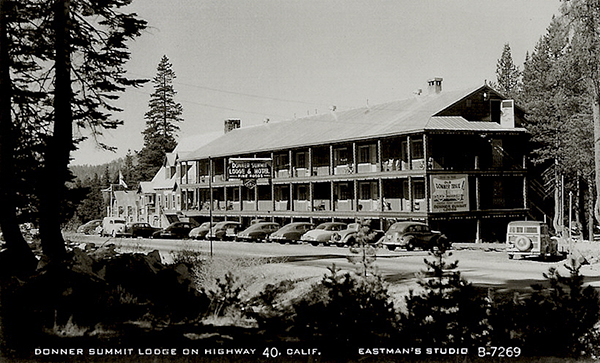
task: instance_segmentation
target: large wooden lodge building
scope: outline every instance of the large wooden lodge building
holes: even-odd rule
[[[284,224],[293,221],[353,221],[360,218],[376,220],[381,228],[387,228],[391,222],[410,219],[427,222],[434,229],[440,230],[456,241],[503,241],[506,226],[509,221],[526,217],[528,213],[528,185],[526,155],[528,134],[522,126],[523,113],[513,102],[486,85],[463,91],[442,92],[442,78],[430,79],[426,92],[416,92],[413,98],[388,103],[341,111],[332,108],[329,113],[247,127],[239,127],[239,120],[226,120],[226,133],[177,159],[176,164],[179,214],[198,222],[207,221],[212,214],[214,220],[240,220],[247,223],[256,218],[272,220]],[[272,160],[272,178],[258,179],[254,188],[247,188],[240,179],[229,178],[228,165],[231,158],[267,158]]]

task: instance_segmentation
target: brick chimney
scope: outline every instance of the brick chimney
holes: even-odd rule
[[[434,77],[436,78],[429,79],[428,82],[428,94],[439,94],[442,90],[442,84],[443,78],[439,77]]]
[[[224,122],[224,133],[227,133],[233,130],[241,127],[241,120],[239,119],[226,119]]]

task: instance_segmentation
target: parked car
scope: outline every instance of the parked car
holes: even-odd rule
[[[267,237],[272,233],[276,231],[281,227],[278,223],[270,222],[260,222],[252,225],[244,230],[236,234],[236,240],[241,241],[266,241]]]
[[[361,227],[361,223],[352,223],[348,224],[347,228],[338,232],[334,232],[331,238],[330,243],[339,246],[337,247],[350,246],[354,245],[357,241],[357,235]],[[381,230],[372,230],[371,233],[375,234],[371,236],[371,243],[376,243],[384,236],[385,232]]]
[[[404,248],[408,251],[412,251],[416,248],[420,248],[424,250],[430,250],[440,238],[447,240],[446,236],[440,232],[431,230],[427,224],[421,222],[409,221],[395,222],[388,230],[382,240],[382,245],[387,246],[389,250],[394,250],[399,247]]]
[[[102,229],[101,236],[107,236],[118,237],[124,235],[126,231],[126,220],[116,217],[105,217],[102,222]]]
[[[149,223],[143,222],[135,222],[127,225],[126,235],[128,235],[134,238],[143,237],[147,238],[152,237],[153,233],[160,230],[160,228],[152,227]]]
[[[102,219],[97,219],[89,221],[88,222],[78,227],[76,232],[78,233],[82,233],[87,235],[95,233],[98,226],[102,225]]]
[[[269,236],[268,240],[272,242],[278,242],[283,244],[285,243],[292,242],[294,243],[300,240],[303,234],[315,228],[314,224],[307,222],[293,222],[295,223],[290,223],[284,226]]]
[[[547,257],[559,255],[558,247],[558,243],[557,239],[550,236],[548,225],[546,223],[534,221],[513,221],[508,224],[507,229],[507,235],[506,239],[508,258],[512,259],[515,255],[521,258],[525,257],[536,256]]]
[[[207,232],[206,238],[210,239],[223,240],[227,238],[226,234],[228,229],[232,229],[233,231],[237,230],[241,230],[243,226],[241,222],[231,221],[223,221],[215,224],[211,229],[208,234]]]
[[[156,231],[152,234],[152,238],[168,238],[185,239],[189,237],[189,233],[192,229],[192,224],[188,222],[174,222],[164,229]]]
[[[192,229],[189,234],[189,238],[196,239],[204,239],[209,231],[211,226],[211,222],[204,222],[199,226],[195,228]]]
[[[301,236],[301,240],[305,242],[311,243],[312,245],[316,246],[322,243],[328,244],[334,232],[340,231],[346,228],[347,224],[340,222],[327,222],[319,225],[313,230],[307,232]]]

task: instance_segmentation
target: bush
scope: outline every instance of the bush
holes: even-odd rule
[[[548,279],[549,287],[534,284],[532,296],[524,300],[516,298],[512,301],[495,302],[492,310],[493,337],[495,344],[527,347],[526,354],[533,356],[544,356],[575,357],[596,355],[600,342],[596,325],[600,317],[599,294],[592,286],[583,286],[583,277],[580,273],[580,267],[575,260],[571,260],[566,266],[569,272],[569,277],[562,277],[555,268],[550,268],[548,273],[543,275]]]
[[[358,343],[365,344],[377,344],[387,342],[397,330],[396,325],[396,315],[389,295],[381,277],[377,276],[364,277],[349,273],[338,274],[339,270],[334,266],[330,269],[330,274],[325,276],[321,282],[313,287],[312,291],[303,298],[293,304],[294,312],[292,329],[302,341],[326,343],[329,347],[355,347]]]
[[[418,294],[411,290],[406,299],[406,312],[402,314],[401,322],[403,339],[406,345],[443,347],[447,346],[458,347],[471,347],[485,345],[489,331],[486,299],[474,287],[460,276],[460,272],[451,270],[457,269],[458,261],[447,263],[447,258],[451,256],[450,245],[446,239],[438,239],[430,252],[432,259],[425,259],[425,263],[429,267],[429,271],[423,272],[419,284],[422,289]],[[426,279],[422,276],[431,276]]]

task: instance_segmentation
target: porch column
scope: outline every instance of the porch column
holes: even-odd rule
[[[414,204],[413,191],[412,182],[413,184],[412,176],[408,176],[408,190],[409,202],[410,208],[409,206],[409,211],[412,212],[414,211]]]
[[[313,196],[313,190],[314,186],[312,181],[309,181],[309,205],[310,205],[309,209],[310,211],[314,211]]]
[[[412,164],[411,145],[411,137],[409,136],[407,136],[407,151],[406,149],[407,156],[408,170],[412,170]],[[411,205],[411,211],[412,209],[412,203]],[[412,200],[412,195],[411,198]],[[411,186],[410,188],[412,188]]]
[[[358,164],[357,163],[357,147],[356,142],[353,142],[352,145],[352,173],[355,174],[358,172],[357,168]]]
[[[242,185],[238,186],[238,191],[240,206],[240,211],[243,210],[243,202]]]
[[[358,185],[358,181],[355,179],[353,182],[353,191],[354,195],[353,202],[354,203],[353,210],[355,211],[359,211],[359,204]]]
[[[331,180],[330,182],[330,199],[331,211],[335,211],[335,207],[334,202],[335,202],[334,197],[334,184]]]
[[[378,178],[378,182],[379,200],[379,211],[383,212],[385,210],[384,205],[383,186],[383,180],[382,178]]]
[[[334,160],[333,145],[330,145],[329,148],[329,175],[334,175]]]
[[[378,139],[377,142],[377,159],[378,171],[381,172],[383,171],[382,149],[382,143],[381,139]]]
[[[292,161],[293,153],[291,149],[288,152],[289,167],[288,170],[290,179],[292,177],[294,177],[293,172],[293,163]]]
[[[273,181],[274,177],[274,154],[275,153],[271,152],[271,168],[270,177],[269,181],[271,189],[271,203],[273,213],[276,209],[275,188]]]
[[[481,219],[478,217],[476,220],[476,231],[475,242],[477,243],[481,243],[481,236],[480,238],[481,232]]]
[[[424,170],[427,170],[432,169],[433,165],[433,159],[432,159],[430,164],[429,155],[429,148],[428,135],[424,133],[422,138],[423,142],[423,146],[424,164]]]
[[[313,170],[313,149],[314,148],[310,147],[308,149],[308,170],[309,168],[308,174],[311,178],[314,175]]]
[[[294,210],[293,195],[293,184],[291,183],[289,183],[289,204],[290,202],[289,210],[292,211]]]

